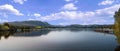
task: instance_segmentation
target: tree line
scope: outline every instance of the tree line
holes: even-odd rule
[[[114,27],[114,31],[116,34],[120,34],[120,7],[119,10],[115,12],[114,16],[115,20]]]
[[[0,24],[0,31],[17,31],[18,29],[23,30],[36,29],[40,29],[44,27],[40,26],[24,26],[26,25],[20,26],[16,25],[12,25],[8,23],[2,23],[4,24]]]

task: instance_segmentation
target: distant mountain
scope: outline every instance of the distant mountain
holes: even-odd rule
[[[22,22],[18,21],[20,22],[16,21],[18,22],[7,22],[12,25],[23,26],[51,26],[49,23],[40,21],[20,21]]]

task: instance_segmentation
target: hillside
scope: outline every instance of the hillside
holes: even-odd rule
[[[22,22],[18,21],[20,22],[16,21],[18,22],[7,22],[12,25],[23,26],[50,26],[50,24],[46,22],[38,21],[20,21]]]

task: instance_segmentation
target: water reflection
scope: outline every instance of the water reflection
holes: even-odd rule
[[[7,38],[15,33],[16,32],[12,31],[11,32],[9,31],[0,31],[0,41],[3,36],[5,39],[9,39]]]
[[[120,51],[120,33],[119,35],[120,32],[116,31],[116,28],[113,32],[115,33],[106,32],[103,30],[99,31],[95,31],[98,32],[111,34],[116,36],[116,39],[115,39],[118,44],[115,49],[115,51]]]
[[[22,38],[22,36],[25,37],[31,37],[44,35],[48,34],[50,31],[51,30],[42,29],[40,30],[34,30],[36,31],[27,30],[18,32],[12,31],[0,31],[0,41],[3,36],[6,40],[7,39],[11,36],[17,37],[21,36]]]
[[[28,32],[18,32],[14,33],[13,37],[14,36],[17,37],[18,36],[31,37],[44,35],[48,34],[50,31],[49,29],[43,29],[41,30]]]
[[[11,31],[0,31],[0,40],[2,36],[3,37],[6,39],[10,36],[18,37],[22,36],[21,37],[23,36],[24,37],[31,37],[45,35],[47,34],[51,31],[61,31],[65,30],[73,32],[87,31],[94,31],[94,29],[92,28],[57,28],[51,29],[53,28],[49,29],[44,29],[32,31],[30,30],[26,30],[17,32]],[[119,34],[114,34],[118,37],[120,37]],[[111,34],[109,32],[101,32],[104,33]],[[120,38],[116,40],[119,40],[118,42],[120,42],[120,39]],[[97,32],[96,30],[95,32]],[[112,35],[113,35],[113,34],[112,33]]]
[[[56,31],[61,31],[65,30],[73,32],[86,31],[94,31],[94,28],[54,28],[49,30]]]
[[[119,33],[115,31],[114,32],[115,37],[116,35],[116,40],[118,44],[118,45],[115,49],[115,51],[120,51],[120,33],[119,35],[120,31]]]
[[[34,31],[28,30],[21,31],[17,32],[13,31],[0,31],[0,40],[3,36],[6,40],[7,39],[11,36],[20,37],[20,36],[27,37],[31,37],[45,35],[47,34],[51,31],[61,31],[65,30],[74,32],[85,31],[91,31],[95,29],[87,28],[55,28],[57,29],[53,28],[55,29],[43,29]]]
[[[110,51],[108,50],[112,51],[115,50],[113,51],[118,51],[120,50],[120,46],[118,45],[117,47],[115,44],[114,38],[114,34],[104,33],[109,35],[104,36],[104,34],[103,36],[104,32],[98,33],[99,32],[94,32],[94,29],[86,28],[88,29],[76,28],[71,28],[73,29],[67,28],[65,29],[61,28],[57,28],[55,29],[44,29],[35,31],[25,30],[27,31],[15,32],[11,32],[7,31],[3,32],[0,32],[0,38],[3,37],[6,39],[7,39],[11,36],[15,37],[14,38],[18,37],[22,37],[24,38],[28,37],[31,39],[24,39],[20,38],[23,40],[18,39],[14,41],[12,42],[13,41],[9,41],[13,43],[10,43],[13,44],[16,42],[17,42],[15,46],[16,48],[17,46],[19,50],[19,46],[16,45],[20,44],[20,45],[24,44],[23,46],[27,47],[25,48],[32,46],[28,43],[25,42],[28,42],[28,40],[31,44],[35,46],[35,48],[33,47],[29,48],[31,49],[31,48],[35,49],[37,48],[39,50],[43,49],[44,51],[44,49],[48,50],[51,49],[51,46],[56,49],[59,50],[63,51],[62,50],[62,49],[64,50],[65,49],[70,51],[71,50],[75,50],[77,51],[77,48],[79,51],[81,47],[82,51],[91,51],[89,50],[94,51],[92,50],[97,51],[102,51],[106,50]],[[119,34],[115,34],[117,42],[120,44],[120,36]],[[21,41],[25,43],[23,43],[22,44],[17,41]],[[12,48],[12,47],[6,45],[5,47],[7,47]],[[31,37],[40,37],[38,38],[33,38]],[[2,43],[4,44],[7,42]],[[46,35],[44,36],[41,35]],[[21,48],[22,50],[22,45]],[[100,47],[105,47],[103,48]],[[1,45],[0,47],[2,47]],[[115,47],[117,48],[114,48]]]

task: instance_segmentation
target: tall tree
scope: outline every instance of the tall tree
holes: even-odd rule
[[[114,16],[115,20],[114,29],[115,27],[114,31],[115,29],[115,34],[120,34],[120,9],[117,11],[116,11]]]
[[[4,23],[4,27],[5,26],[11,27],[10,26],[8,23]]]

